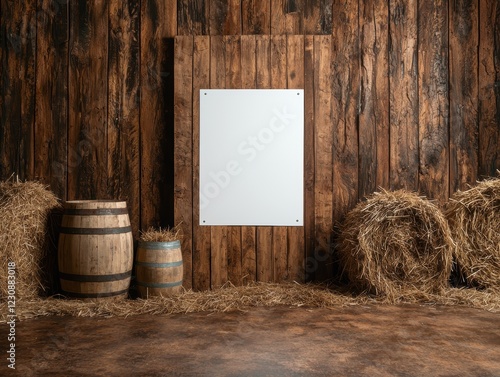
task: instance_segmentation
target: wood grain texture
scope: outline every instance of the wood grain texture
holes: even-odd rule
[[[490,0],[482,0],[479,6],[479,33],[480,37],[479,44],[479,165],[478,174],[479,178],[497,176],[496,170],[500,170],[500,52],[500,5],[498,1]]]
[[[200,159],[199,154],[200,130],[199,126],[200,112],[199,108],[200,98],[200,89],[206,89],[210,87],[209,74],[210,76],[210,40],[208,36],[194,36],[193,55],[193,217],[193,289],[198,290],[205,290],[210,289],[211,281],[210,261],[211,245],[211,231],[209,226],[200,226],[199,211],[199,169]]]
[[[360,45],[360,74],[359,113],[359,200],[375,191],[380,187],[389,188],[389,94],[388,63],[388,28],[387,21],[388,9],[387,2],[382,0],[370,0],[360,4],[359,21]]]
[[[304,282],[304,270],[303,268],[305,256],[305,244],[304,240],[305,232],[304,233],[305,226],[299,227],[288,227],[287,234],[288,249],[287,258],[287,271],[286,276],[288,280],[300,282]],[[287,52],[286,60],[287,72],[287,87],[290,89],[304,89],[304,37],[295,35],[289,35],[286,42],[287,44],[286,48]],[[311,146],[305,143],[305,150]]]
[[[52,191],[62,200],[66,200],[67,180],[67,145],[68,115],[68,45],[69,7],[67,3],[61,4],[55,0],[39,0],[37,6],[41,17],[37,17],[37,31],[35,109],[35,178],[49,185]]]
[[[177,0],[177,35],[205,35],[209,34],[209,10],[210,2],[203,0]]]
[[[3,98],[0,107],[1,130],[0,135],[0,173],[5,179],[14,173],[22,180],[34,178],[34,155],[35,79],[36,37],[36,0],[31,0],[23,2],[2,0],[1,4],[2,48],[1,62],[2,68],[1,90]]]
[[[294,35],[298,35],[303,34],[304,10],[304,0],[279,0],[271,2],[271,34],[276,35],[281,35],[285,34]]]
[[[174,177],[174,220],[176,224],[180,224],[184,236],[182,240],[182,250],[184,270],[184,288],[192,288],[192,258],[193,207],[192,203],[193,197],[193,146],[192,142],[193,114],[192,110],[193,94],[193,73],[192,69],[193,55],[193,37],[189,36],[175,38],[174,77],[175,95],[174,164],[175,168]]]
[[[429,198],[438,199],[442,202],[447,201],[449,190],[449,114],[448,89],[448,1],[435,1],[427,3],[419,3],[419,14],[425,14],[425,17],[419,17],[418,33],[419,47],[418,62],[419,78],[418,82],[419,94],[419,162],[420,166],[419,173],[419,192]]]
[[[141,2],[140,63],[140,119],[141,213],[141,230],[152,226],[163,227],[174,225],[173,210],[173,165],[174,137],[173,128],[174,114],[173,103],[174,77],[173,73],[174,53],[173,40],[169,38],[173,27],[165,16],[170,13],[171,1],[147,0]]]
[[[328,35],[333,33],[333,29],[334,23],[333,19],[335,11],[333,9],[333,3],[341,3],[337,0],[322,0],[310,1],[304,0],[303,12],[304,22],[304,34],[321,34]]]
[[[81,1],[77,3],[70,3],[70,33],[69,52],[70,56],[69,73],[69,107],[68,172],[68,199],[108,199],[107,192],[107,99],[108,85],[107,81],[108,53],[107,49],[108,33],[108,1]]]
[[[236,35],[241,34],[241,8],[239,0],[214,0],[209,2],[210,6],[209,29],[210,35]]]
[[[477,53],[479,41],[478,26],[479,11],[478,6],[478,0],[459,0],[449,3],[449,81],[450,89],[449,93],[450,109],[450,185],[450,195],[459,190],[465,190],[476,182],[478,171],[478,59]]]
[[[359,96],[360,78],[358,32],[357,24],[358,14],[358,4],[351,2],[340,4],[334,3],[333,35],[332,39],[333,83],[332,89],[333,93],[332,105],[333,111],[333,180],[334,184],[333,195],[333,214],[334,224],[341,221],[345,215],[358,201],[358,146],[357,111]]]
[[[417,35],[417,0],[396,0],[390,3],[389,16],[390,43],[389,53],[390,107],[390,185],[391,189],[397,189],[404,188],[410,190],[418,190],[418,171],[419,167],[418,134],[419,121],[418,102],[418,66]]]
[[[108,168],[107,172],[108,180],[107,190],[108,197],[127,201],[128,209],[134,237],[139,237],[140,213],[140,172],[139,165],[140,159],[139,124],[140,120],[139,115],[140,106],[138,101],[140,76],[136,74],[140,71],[139,40],[140,2],[132,0],[125,2],[118,0],[111,0],[109,4],[109,39],[108,62],[108,130],[107,148],[108,156]]]
[[[251,34],[264,34],[268,35],[271,34],[271,0],[241,0],[241,8],[242,30],[242,35]]]
[[[307,281],[313,280],[317,266],[317,262],[314,257],[314,253],[316,245],[315,228],[315,157],[316,153],[315,140],[315,102],[317,98],[316,92],[314,84],[318,74],[315,71],[316,58],[314,47],[314,36],[305,36],[304,39],[304,131],[304,238],[305,260],[302,266],[304,269],[304,279]]]
[[[314,36],[314,129],[314,149],[315,153],[314,172],[314,206],[315,244],[312,259],[310,260],[313,279],[318,280],[324,280],[329,275],[328,271],[330,259],[329,253],[331,240],[331,233],[333,229],[333,195],[334,189],[333,185],[334,127],[334,121],[332,91],[332,62],[334,58],[332,48],[332,36]]]

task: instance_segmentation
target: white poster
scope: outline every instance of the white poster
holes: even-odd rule
[[[200,225],[246,225],[275,226],[303,226],[303,179],[304,93],[302,89],[254,89],[250,90],[236,89],[201,89],[200,94],[200,192],[199,200],[200,210]]]

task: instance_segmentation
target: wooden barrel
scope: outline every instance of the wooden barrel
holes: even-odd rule
[[[69,201],[65,203],[58,245],[58,263],[61,288],[65,295],[82,299],[126,297],[129,289],[133,262],[133,240],[127,206],[125,201],[109,201],[93,200],[91,201]]]
[[[146,298],[150,296],[168,296],[178,293],[182,290],[183,272],[183,265],[180,240],[169,242],[151,242],[139,241],[136,256],[135,266],[137,289],[141,297]]]

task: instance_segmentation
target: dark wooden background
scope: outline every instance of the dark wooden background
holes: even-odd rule
[[[496,0],[365,0],[353,1],[323,0],[212,0],[0,0],[0,179],[8,179],[14,172],[21,179],[37,179],[47,183],[61,199],[127,199],[135,235],[149,226],[166,226],[188,217],[185,259],[187,273],[184,286],[202,289],[232,281],[326,278],[331,274],[332,229],[350,207],[379,186],[392,189],[405,187],[441,201],[479,178],[493,176],[500,167],[500,3]],[[174,87],[186,85],[192,90],[206,81],[215,87],[303,87],[309,95],[306,105],[305,201],[309,208],[304,229],[208,227],[209,236],[194,231],[196,211],[185,194],[196,194],[196,179],[186,180],[187,172],[196,172],[196,151],[178,149],[196,140],[196,96],[174,99]],[[248,77],[240,64],[249,59],[256,59],[255,77]],[[180,129],[188,122],[192,127],[177,133],[174,125]],[[209,64],[224,61],[222,69]]]

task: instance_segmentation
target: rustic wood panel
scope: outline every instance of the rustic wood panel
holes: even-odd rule
[[[419,173],[419,191],[429,198],[439,199],[443,202],[447,200],[449,191],[449,113],[448,90],[448,1],[443,1],[419,2],[419,13],[427,16],[418,18],[418,37],[419,43],[418,64],[419,112],[419,162],[420,166]]]
[[[70,39],[69,52],[70,56],[69,73],[69,108],[68,159],[68,199],[107,199],[107,99],[108,88],[107,83],[107,47],[103,48],[103,41],[108,41],[108,1],[80,1],[76,3],[70,3]]]
[[[35,113],[34,109],[35,99],[36,15],[36,0],[31,0],[22,2],[2,0],[1,4],[2,42],[2,51],[1,60],[2,68],[1,91],[3,96],[0,108],[0,118],[2,122],[2,128],[0,132],[0,172],[5,179],[14,173],[21,179],[32,179],[34,174],[34,121]]]
[[[310,261],[312,264],[311,269],[313,279],[323,280],[328,276],[328,267],[325,262],[329,261],[329,254],[333,224],[333,195],[334,189],[333,185],[334,153],[334,119],[332,97],[332,63],[334,59],[332,48],[332,38],[328,36],[314,36],[314,58],[315,62],[314,71],[314,149],[315,153],[314,172],[314,218],[315,232],[314,237],[315,241],[313,257]]]
[[[288,227],[287,240],[288,244],[287,263],[285,279],[301,282],[304,282],[304,264],[305,256],[304,227]],[[287,37],[286,46],[287,54],[286,58],[287,74],[287,87],[290,89],[304,89],[304,38],[296,35],[292,36]],[[305,149],[311,148],[310,144],[305,143]]]
[[[375,191],[380,187],[389,188],[389,88],[388,69],[388,27],[387,22],[388,6],[385,0],[368,0],[360,4],[359,21],[360,45],[360,77],[361,83],[359,99],[359,200]]]
[[[287,39],[285,35],[278,36],[272,36],[270,42],[270,56],[271,78],[271,88],[276,89],[287,89]],[[272,227],[272,250],[273,266],[272,281],[280,281],[288,279],[287,263],[288,261],[287,227]]]
[[[478,173],[479,177],[488,177],[497,176],[496,170],[500,170],[500,53],[500,4],[494,0],[481,0],[479,7],[479,33],[480,37],[479,44],[479,166]]]
[[[133,0],[124,2],[120,0],[111,0],[109,6],[108,94],[108,134],[107,138],[108,166],[107,177],[108,175],[107,193],[108,197],[127,201],[128,208],[134,236],[138,237],[140,217],[140,173],[139,164],[140,160],[139,125],[139,74],[139,34],[140,2]]]
[[[199,192],[199,148],[198,147],[200,139],[199,121],[200,117],[199,107],[200,101],[200,89],[205,89],[210,87],[209,75],[210,59],[210,41],[209,37],[203,36],[197,36],[194,38],[193,53],[193,140],[192,146],[193,150],[193,289],[198,290],[205,290],[210,289],[211,283],[210,259],[211,259],[211,232],[210,227],[199,225]]]
[[[62,200],[66,200],[67,180],[67,130],[68,108],[68,45],[69,7],[67,3],[62,4],[55,0],[38,0],[37,30],[36,71],[36,86],[35,95],[36,99],[35,116],[35,178],[49,185],[52,191]]]
[[[209,30],[211,35],[234,35],[241,34],[241,8],[239,0],[212,0],[210,4]]]
[[[347,212],[357,204],[359,193],[358,158],[358,127],[357,122],[358,104],[360,93],[360,78],[358,34],[357,22],[358,18],[358,5],[354,2],[346,2],[342,4],[334,3],[333,16],[333,25],[332,56],[333,64],[332,73],[334,78],[332,87],[333,97],[332,101],[333,111],[333,225],[335,231]],[[331,235],[327,258],[325,262],[327,273],[322,279],[330,277],[337,267],[333,244],[333,235]]]
[[[292,35],[303,34],[303,22],[304,18],[303,16],[304,0],[279,0],[271,2],[271,34],[275,35],[290,34]]]
[[[177,35],[204,35],[209,34],[209,11],[210,1],[200,0],[177,0]]]
[[[460,0],[449,3],[449,58],[450,116],[450,195],[458,190],[466,190],[468,186],[476,182],[478,170],[478,60],[477,54],[479,41],[478,26],[479,11],[478,6],[478,0]]]
[[[174,51],[173,40],[168,37],[175,35],[176,23],[171,14],[173,6],[172,0],[167,1],[153,0],[146,0],[141,2],[140,62],[140,159],[141,173],[140,177],[141,207],[141,228],[146,229],[151,226],[163,226],[174,225],[173,212],[173,118],[173,91],[174,77],[173,73]]]
[[[192,107],[193,97],[193,74],[192,70],[193,52],[193,40],[191,36],[175,38],[175,63],[174,67],[175,91],[175,128],[174,159],[175,169],[174,202],[175,206],[174,221],[181,226],[184,236],[182,240],[182,251],[184,271],[184,288],[192,288],[192,252],[193,206],[192,202],[193,198],[193,168],[192,139],[193,111]]]
[[[310,1],[304,0],[303,12],[304,22],[304,34],[330,34],[334,33],[333,29],[334,23],[333,19],[335,11],[333,9],[334,0],[324,0]]]
[[[418,103],[418,72],[417,31],[417,0],[395,0],[390,3],[389,16],[390,44],[389,55],[390,129],[390,189],[404,188],[410,190],[418,190],[418,171],[419,167],[418,134],[419,120]]]
[[[241,0],[242,34],[271,34],[271,0]]]
[[[304,215],[305,253],[306,259],[303,264],[306,281],[313,280],[317,265],[314,255],[316,245],[315,230],[315,157],[316,153],[315,142],[315,110],[316,90],[315,86],[317,74],[315,70],[316,58],[314,48],[314,40],[313,36],[304,36],[304,43],[304,123]]]

